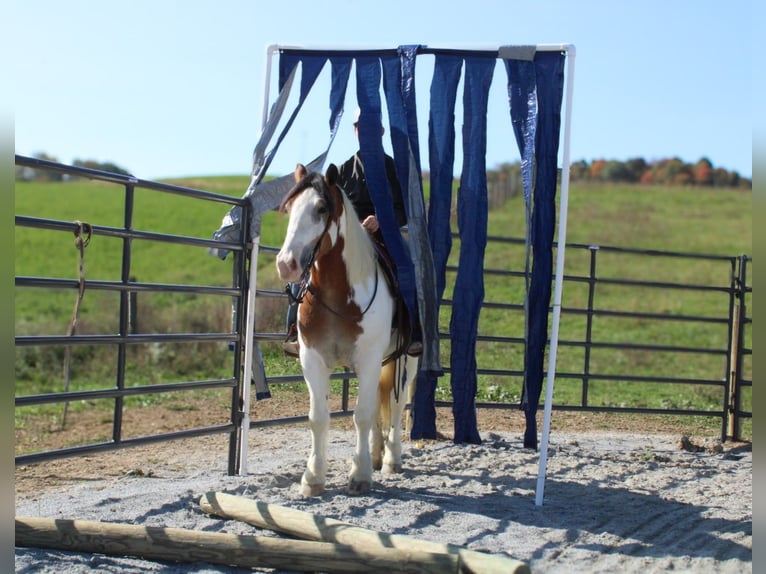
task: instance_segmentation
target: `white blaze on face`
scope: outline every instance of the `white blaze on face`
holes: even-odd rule
[[[315,189],[308,188],[297,196],[289,207],[289,220],[284,242],[276,258],[276,263],[280,279],[291,282],[299,280],[303,271],[303,266],[325,228],[326,206]]]

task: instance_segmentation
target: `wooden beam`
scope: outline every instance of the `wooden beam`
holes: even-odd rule
[[[510,557],[474,551],[458,546],[418,539],[410,536],[382,533],[333,519],[316,515],[298,510],[223,493],[209,492],[200,499],[200,506],[205,512],[217,516],[243,521],[258,527],[276,531],[307,540],[343,544],[368,552],[387,549],[418,550],[428,553],[456,557],[456,568],[441,572],[496,574],[527,574],[531,571],[526,564]]]
[[[321,571],[331,573],[360,572],[402,572],[415,574],[453,572],[457,571],[457,557],[412,550],[390,548],[367,550],[340,544],[196,531],[177,528],[155,527],[93,521],[22,517],[15,517],[15,545],[20,546],[57,549],[71,551],[133,557],[168,562],[201,562],[238,567],[260,568],[264,567],[295,571]]]

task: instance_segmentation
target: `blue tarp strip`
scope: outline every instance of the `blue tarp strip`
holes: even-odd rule
[[[430,193],[428,217],[428,230],[432,253],[435,276],[437,312],[445,287],[446,264],[452,245],[450,222],[455,148],[455,108],[457,89],[461,73],[462,59],[458,57],[436,55],[433,76],[430,89],[429,135]],[[413,402],[413,424],[410,438],[436,439],[435,394],[438,378],[435,374],[421,371],[418,376]]]
[[[531,236],[534,257],[533,261],[531,282],[528,298],[528,320],[529,324],[525,363],[525,381],[522,403],[526,418],[526,429],[524,437],[524,447],[537,449],[537,434],[536,415],[543,382],[545,349],[548,339],[548,318],[551,295],[553,264],[552,250],[555,227],[555,200],[557,180],[557,164],[564,77],[564,54],[556,52],[539,52],[534,59],[537,85],[538,114],[535,141],[536,168]]]
[[[416,45],[411,46],[401,46],[398,51],[401,65],[401,90],[403,102],[406,111],[407,123],[407,131],[410,141],[410,147],[419,171],[421,170],[421,162],[419,146],[415,84],[415,72],[416,58],[421,47]]]
[[[356,59],[357,99],[361,112],[358,126],[360,153],[369,188],[386,246],[397,267],[397,276],[402,297],[412,315],[415,311],[415,285],[413,264],[400,232],[394,210],[392,193],[386,177],[385,162],[381,134],[383,128],[380,96],[381,76],[381,65],[378,57],[365,57]]]
[[[535,139],[537,123],[537,86],[534,59],[524,58],[504,61],[508,78],[507,86],[513,130],[521,155],[521,169],[525,214],[526,241],[525,250],[525,326],[524,339],[528,342],[530,326],[529,306],[531,254],[532,247],[531,236],[531,209],[532,191],[534,183]],[[531,381],[525,377],[522,390],[522,397],[530,396],[526,385]],[[537,417],[531,412],[531,418],[527,415],[527,425]],[[526,371],[526,346],[525,348],[525,373]]]
[[[422,181],[422,172],[418,152],[418,133],[414,75],[418,46],[405,46],[400,48],[397,56],[383,57],[381,61],[383,68],[383,83],[389,119],[389,129],[398,179],[401,185],[407,214],[407,246],[412,259],[415,283],[416,308],[423,337],[424,348],[418,372],[431,371],[439,376],[443,371],[440,364],[438,321],[438,302],[435,296],[435,280],[432,254],[427,229]]]
[[[383,71],[383,85],[389,121],[389,132],[393,150],[393,155],[398,179],[401,185],[405,208],[409,217],[409,190],[406,184],[409,179],[409,137],[406,113],[401,91],[401,65],[398,57],[394,56],[381,59]]]
[[[450,323],[453,408],[455,431],[454,442],[481,443],[477,428],[475,398],[477,388],[476,341],[479,315],[484,296],[483,263],[487,236],[488,205],[486,171],[487,119],[488,96],[496,60],[485,58],[466,58],[463,101],[463,167],[458,195],[458,224],[460,240],[460,253],[457,276],[454,289],[452,314]]]
[[[345,57],[339,57],[330,59],[332,72],[331,79],[330,108],[331,110],[329,125],[332,135],[336,133],[344,110],[344,104],[353,59]]]
[[[450,222],[455,154],[455,109],[457,90],[461,75],[462,59],[454,56],[436,56],[430,94],[429,137],[430,197],[428,224],[436,274],[437,296],[441,301],[446,285],[446,266],[452,245]]]

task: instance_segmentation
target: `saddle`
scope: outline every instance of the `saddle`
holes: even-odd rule
[[[419,349],[414,346],[415,340],[410,318],[410,313],[401,292],[395,263],[388,250],[382,242],[373,237],[373,243],[379,263],[384,272],[385,278],[394,296],[395,310],[392,320],[392,329],[397,329],[399,334],[399,340],[396,351],[385,362],[399,357],[404,354],[419,355],[422,351],[422,344],[418,339]]]

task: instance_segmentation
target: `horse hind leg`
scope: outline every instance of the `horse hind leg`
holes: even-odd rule
[[[381,470],[383,467],[384,446],[385,436],[389,431],[391,420],[390,398],[395,380],[395,362],[390,362],[382,366],[379,380],[378,389],[378,415],[372,432],[371,443],[373,466],[374,470]]]
[[[417,380],[417,373],[415,373],[411,380],[408,380],[406,389],[407,397],[406,404],[410,404],[410,409],[406,411],[405,420],[405,435],[410,438],[414,421],[413,411],[414,409],[414,397]],[[417,359],[407,358],[417,365],[418,360]],[[407,407],[403,404],[403,408]]]
[[[393,377],[405,377],[404,386],[397,393],[391,388],[385,401],[389,415],[388,425],[383,427],[386,431],[385,449],[382,470],[384,474],[402,473],[402,421],[404,410],[409,399],[412,395],[411,391],[414,387],[418,368],[418,359],[413,357],[405,356],[396,362],[397,368],[392,368]]]

